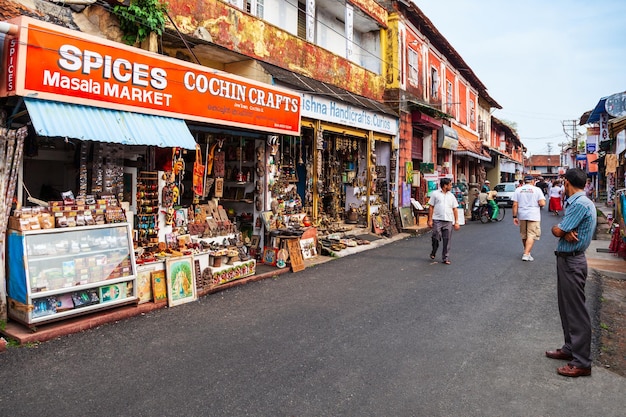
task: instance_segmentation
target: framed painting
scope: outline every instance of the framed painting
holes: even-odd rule
[[[186,248],[191,242],[192,244],[191,235],[189,234],[186,234],[182,235],[178,235],[177,238],[177,243],[179,248]]]
[[[302,255],[304,259],[309,259],[313,258],[317,256],[317,249],[316,245],[315,238],[307,238],[305,239],[300,239],[300,244]]]
[[[193,260],[193,255],[172,258],[166,260],[166,271],[167,293],[168,306],[174,306],[196,300],[197,296]]]
[[[99,294],[100,302],[102,303],[116,301],[126,298],[126,283],[119,283],[117,284],[108,285],[99,287]]]
[[[273,247],[264,247],[263,254],[263,263],[272,266],[276,266],[278,249]]]
[[[136,280],[137,284],[137,288],[138,304],[146,303],[152,300],[152,282],[151,278],[153,270],[151,267],[151,269],[143,270],[138,271]]]
[[[414,226],[415,222],[413,214],[412,207],[401,207],[400,210],[401,224],[403,228],[407,228],[413,226]]]
[[[251,239],[250,247],[254,249],[258,249],[260,246],[260,235],[253,235],[252,234]]]
[[[272,221],[274,216],[272,211],[264,211],[261,213],[261,217],[266,231],[270,231],[274,229],[273,228]]]
[[[151,272],[153,301],[156,303],[167,301],[167,288],[166,283],[165,270],[159,270]]]

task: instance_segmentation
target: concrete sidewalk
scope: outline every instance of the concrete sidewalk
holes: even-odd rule
[[[618,279],[626,279],[626,260],[614,253],[609,253],[609,247],[611,239],[610,229],[608,223],[599,222],[596,231],[595,239],[591,243],[586,252],[587,259],[589,268],[595,270],[599,273]],[[608,218],[613,216],[613,207],[607,207],[605,203],[596,202],[596,208],[604,214]]]
[[[149,302],[141,304],[125,306],[51,323],[38,326],[32,329],[14,321],[9,321],[0,332],[6,338],[12,339],[21,345],[48,341],[66,335],[80,332],[106,324],[145,314],[151,311],[168,307],[166,302],[157,303]],[[328,256],[319,256],[305,261],[305,267],[309,267],[356,253],[376,248],[408,237],[412,234],[424,232],[416,228],[408,233],[403,232],[391,237],[374,237],[370,244],[360,245],[333,252]],[[279,268],[258,264],[255,275],[226,283],[210,289],[210,290],[199,293],[197,297],[202,297],[234,287],[261,280],[275,277],[292,272],[290,268]]]

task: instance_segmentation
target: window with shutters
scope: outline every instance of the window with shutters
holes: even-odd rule
[[[307,23],[306,8],[306,4],[303,2],[298,2],[298,32],[297,36],[303,39],[307,39],[306,25]]]
[[[446,83],[446,92],[447,112],[450,114],[455,114],[453,106],[454,106],[453,93],[453,87],[452,82],[448,81]]]
[[[437,99],[438,97],[439,83],[439,76],[438,72],[436,68],[432,67],[431,70],[431,98],[433,99]]]
[[[249,13],[254,15],[259,18],[263,19],[264,17],[264,0],[246,0],[246,11]]]
[[[414,85],[418,85],[419,83],[418,55],[416,51],[412,48],[408,48],[408,64],[409,68],[408,75],[409,81]]]

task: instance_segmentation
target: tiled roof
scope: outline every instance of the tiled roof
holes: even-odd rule
[[[0,5],[0,21],[5,21],[21,15],[26,15],[41,18],[41,14],[35,12],[19,3],[10,1],[3,1]]]
[[[527,166],[547,166],[558,167],[560,164],[560,159],[559,155],[556,154],[552,155],[533,155],[529,157],[527,162]]]
[[[296,89],[315,94],[315,93],[358,106],[397,117],[397,113],[386,105],[377,101],[361,96],[357,95],[333,85],[316,80],[264,62],[260,62],[261,66],[275,79],[283,83],[290,85]]]

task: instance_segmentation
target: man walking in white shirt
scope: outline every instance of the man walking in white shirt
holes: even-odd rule
[[[534,185],[534,181],[532,176],[526,176],[524,185],[517,187],[512,197],[513,203],[513,220],[515,225],[520,227],[520,234],[524,248],[524,252],[522,258],[523,261],[533,261],[534,259],[531,255],[531,251],[535,240],[539,240],[541,235],[541,229],[540,225],[541,217],[541,207],[545,206],[546,201],[545,196],[542,190]]]
[[[442,178],[440,181],[440,190],[436,190],[432,192],[429,202],[428,226],[432,228],[432,250],[430,256],[431,259],[435,259],[440,240],[443,240],[442,253],[442,259],[444,264],[450,265],[449,254],[452,230],[460,230],[460,225],[458,221],[458,214],[457,210],[458,202],[454,194],[451,192],[452,184],[450,178]]]

